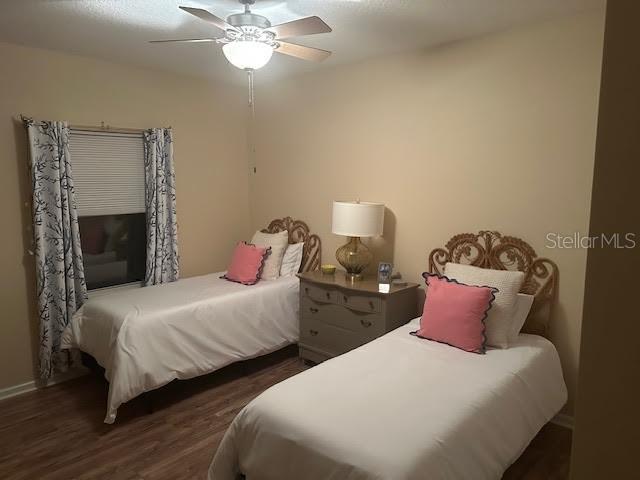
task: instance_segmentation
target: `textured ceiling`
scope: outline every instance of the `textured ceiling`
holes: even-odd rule
[[[184,74],[210,77],[233,82],[244,80],[243,73],[227,63],[219,47],[214,44],[148,44],[148,39],[189,38],[213,35],[206,23],[178,9],[178,5],[202,7],[222,17],[241,10],[241,6],[233,0],[0,0],[0,40],[32,46],[64,51],[125,63],[164,69]],[[267,17],[275,24],[310,15],[319,15],[334,29],[332,33],[298,38],[292,41],[334,51],[333,55],[322,64],[314,64],[276,54],[270,64],[259,72],[258,78],[263,80],[361,60],[388,53],[423,48],[508,28],[515,25],[537,21],[593,8],[603,8],[605,0],[258,0],[252,10]]]

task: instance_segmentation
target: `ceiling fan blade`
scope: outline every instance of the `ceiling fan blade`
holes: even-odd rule
[[[213,38],[199,38],[197,39],[178,39],[158,40],[154,40],[148,42],[150,43],[196,43],[211,42],[215,42],[219,39]]]
[[[179,6],[180,9],[197,17],[215,26],[221,30],[224,31],[228,29],[235,30],[235,28],[229,24],[224,20],[203,9],[190,7]]]
[[[276,38],[284,38],[324,33],[330,33],[332,30],[323,20],[316,16],[312,16],[273,26],[267,29],[275,34]]]
[[[324,60],[330,56],[332,52],[320,49],[309,47],[287,42],[278,41],[279,46],[274,50],[276,52],[306,60],[320,62]]]

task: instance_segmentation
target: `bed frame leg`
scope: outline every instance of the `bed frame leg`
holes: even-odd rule
[[[149,391],[145,396],[145,401],[146,413],[150,415],[154,413],[154,405],[153,396]]]

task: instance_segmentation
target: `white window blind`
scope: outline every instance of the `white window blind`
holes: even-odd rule
[[[143,146],[142,135],[101,132],[89,132],[71,129],[70,134],[69,147],[79,216],[110,215],[145,212],[145,192]]]

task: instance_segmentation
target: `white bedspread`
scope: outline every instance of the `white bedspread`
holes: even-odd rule
[[[542,426],[552,418],[565,403],[567,395],[556,350],[550,342],[539,336],[522,335],[515,346],[506,350],[489,350],[486,355],[467,353],[449,346],[408,335],[418,327],[415,319],[412,323],[366,345],[288,379],[264,392],[241,411],[227,431],[210,467],[210,480],[233,480],[240,471],[250,480],[320,480],[499,479],[507,467],[516,460]]]
[[[186,379],[211,372],[234,362],[262,355],[298,341],[299,281],[297,277],[284,277],[247,286],[220,279],[221,273],[179,280],[173,283],[143,288],[105,291],[91,297],[74,316],[63,338],[63,347],[76,347],[92,355],[105,370],[110,383],[105,423],[114,423],[118,406],[143,392],[157,388],[175,379]]]

